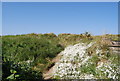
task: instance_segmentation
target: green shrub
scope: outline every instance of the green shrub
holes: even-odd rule
[[[46,59],[46,58],[50,58],[50,59],[54,58],[57,54],[63,50],[63,48],[59,43],[59,41],[52,39],[52,36],[51,39],[48,38],[44,36],[38,36],[35,34],[31,34],[29,35],[24,35],[20,36],[22,35],[12,36],[3,36],[2,41],[2,51],[3,63],[4,61],[3,66],[3,79],[8,79],[12,78],[16,80],[17,79],[26,79],[24,78],[32,79],[36,79],[36,78],[39,74],[39,73],[43,71],[43,69],[42,69],[38,71],[36,71],[33,69],[32,68],[39,64],[44,64],[44,68],[49,63]],[[12,73],[9,71],[13,70],[17,72],[18,73]],[[16,77],[13,77],[13,75],[15,76],[16,74]]]
[[[8,81],[6,80],[11,81],[23,80],[22,81],[24,80],[27,81],[34,80],[43,79],[42,76],[41,72],[35,71],[32,70],[30,66],[26,64],[21,64],[23,65],[12,62],[14,61],[9,61],[7,60],[3,62],[3,68],[2,81]]]

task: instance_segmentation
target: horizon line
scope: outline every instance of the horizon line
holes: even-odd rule
[[[8,36],[12,35],[10,36],[22,35],[33,34],[37,34],[35,35],[40,34],[53,34],[57,35],[62,34],[75,34],[76,35],[85,34],[87,32],[82,33],[77,33],[79,34],[75,33],[60,33],[56,34],[56,33],[51,32],[49,33],[30,33],[18,34],[7,34],[9,35],[5,34],[7,35],[4,34],[0,35],[1,36]],[[118,34],[114,34],[108,33],[96,35],[89,32],[87,33],[91,34],[93,36],[105,35],[109,34],[107,35],[120,35],[118,32]]]

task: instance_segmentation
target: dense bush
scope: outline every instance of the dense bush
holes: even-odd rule
[[[38,36],[34,34],[28,34],[30,35],[25,35],[9,36],[3,36],[2,41],[2,46],[3,62],[3,79],[7,79],[6,78],[13,75],[14,74],[10,72],[11,70],[11,69],[15,71],[16,71],[19,76],[18,78],[13,78],[16,79],[20,78],[25,79],[27,76],[29,79],[33,78],[31,79],[36,79],[36,78],[40,72],[42,72],[42,70],[40,71],[36,71],[33,69],[32,68],[39,64],[44,64],[44,69],[48,62],[46,59],[47,58],[51,59],[57,55],[62,49],[63,51],[63,47],[60,45],[59,45],[58,41],[52,39],[48,39],[46,36],[46,38],[43,36]],[[38,73],[35,73],[36,72]]]
[[[40,58],[44,59],[48,57],[52,58],[56,56],[58,52],[59,53],[62,49],[62,47],[58,45],[58,43],[54,40],[55,41],[48,40],[44,38],[39,37],[23,36],[18,36],[16,37],[3,37],[3,42],[2,46],[3,44],[2,50],[3,50],[2,52],[4,57],[6,57],[8,59],[15,61],[22,61],[33,60],[35,61],[39,59]]]
[[[2,81],[8,81],[6,80],[15,81],[19,80],[23,81],[24,80],[25,81],[36,80],[40,79],[38,80],[43,79],[42,76],[41,72],[37,72],[32,70],[30,66],[27,64],[19,64],[12,62],[14,61],[9,61],[6,59],[3,63],[3,70],[2,79],[3,77]]]

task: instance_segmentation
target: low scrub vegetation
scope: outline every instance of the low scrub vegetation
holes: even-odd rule
[[[5,66],[7,70],[6,71],[3,67],[3,81],[4,79],[4,78],[9,79],[10,79],[10,76],[14,73],[9,71],[12,71],[10,70],[16,71],[16,72],[19,76],[18,75],[15,79],[19,78],[20,79],[24,79],[28,76],[31,80],[31,78],[34,79],[36,79],[36,77],[38,78],[37,76],[35,77],[31,77],[35,72],[38,72],[38,75],[40,75],[39,73],[43,71],[44,70],[46,66],[49,62],[47,59],[51,59],[56,56],[59,52],[63,50],[63,47],[60,45],[59,44],[57,40],[54,40],[51,36],[51,39],[48,38],[50,37],[45,37],[46,35],[44,36],[40,35],[42,36],[38,36],[35,34],[31,34],[29,35],[12,36],[3,36],[2,41],[2,47],[3,45],[2,49],[3,65],[4,68]],[[39,64],[39,71],[35,71],[37,70],[36,66],[38,67]],[[25,72],[23,72],[19,70],[23,70]],[[21,74],[25,75],[21,77]],[[41,66],[44,65],[44,67]],[[40,76],[39,78],[41,78]],[[11,67],[8,67],[9,66]],[[30,75],[31,73],[31,76]]]
[[[90,48],[87,50],[89,55],[94,55],[94,49],[97,45],[101,45],[101,49],[105,51],[107,51],[106,47],[105,49],[106,43],[103,43],[102,40],[104,38],[112,40],[116,40],[118,39],[118,35],[109,35],[97,36],[93,36],[87,32],[83,34],[59,34],[58,36],[53,33],[41,34],[35,34],[35,33],[19,35],[12,35],[0,36],[2,37],[1,41],[2,39],[2,52],[3,68],[2,77],[3,77],[2,81],[11,80],[12,78],[12,81],[16,81],[20,79],[26,81],[39,79],[43,79],[42,74],[50,65],[53,58],[57,56],[60,52],[64,50],[65,47],[79,43],[84,43],[97,42],[92,48]],[[93,68],[89,68],[89,73],[94,72],[92,73],[96,73],[93,71],[95,65],[92,65]],[[83,68],[82,71],[83,72],[85,73],[88,68],[88,67],[81,68]],[[95,56],[94,57],[92,60],[97,61],[100,59]],[[111,60],[113,58],[106,54]],[[103,45],[105,46],[102,46]]]

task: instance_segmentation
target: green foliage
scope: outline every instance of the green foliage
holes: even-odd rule
[[[97,57],[100,57],[96,55],[92,55],[94,56],[90,59],[88,60],[97,64],[98,60],[99,61],[101,60]]]
[[[96,75],[96,71],[95,73],[96,69],[96,64],[90,64],[89,62],[89,64],[81,66],[80,71],[81,69],[81,73],[86,73]]]
[[[42,74],[39,72],[33,71],[30,66],[29,66],[25,64],[21,64],[15,63],[12,61],[7,61],[7,60],[3,62],[3,70],[2,79],[3,77],[2,81],[4,81],[8,80],[13,81],[22,80],[23,81],[23,80],[27,81],[32,80],[42,79]]]
[[[58,43],[57,39],[55,40],[49,37],[46,37],[41,35],[39,36],[35,34],[29,34],[27,35],[8,36],[3,36],[2,42],[2,46],[3,62],[3,79],[7,80],[8,79],[15,79],[13,80],[20,79],[36,79],[37,76],[41,77],[40,72],[44,71],[43,70],[42,68],[40,71],[36,71],[33,69],[32,68],[39,64],[44,64],[44,68],[49,63],[46,59],[46,58],[50,58],[51,59],[55,57],[62,49],[63,51],[63,47]]]
[[[73,44],[71,45],[81,42],[85,43],[89,43],[92,41],[98,42],[88,50],[87,50],[91,55],[94,55],[91,61],[92,61],[96,62],[95,64],[89,64],[86,66],[81,66],[82,70],[80,70],[84,73],[90,73],[95,74],[95,68],[96,66],[97,61],[99,61],[98,56],[95,56],[94,54],[96,46],[102,45],[101,46],[102,51],[108,51],[107,46],[102,44],[101,41],[102,36],[91,36],[91,34],[87,32],[83,34],[59,34],[57,37],[54,33],[40,34],[35,34],[35,33],[19,35],[13,35],[1,36],[2,38],[2,44],[1,41],[1,37],[0,40],[0,46],[2,46],[2,50],[0,48],[0,57],[4,58],[3,59],[3,71],[2,75],[3,81],[8,81],[6,80],[12,81],[16,81],[20,79],[24,80],[25,81],[29,81],[28,79],[34,80],[37,79],[42,79],[42,73],[48,66],[50,62],[46,58],[50,59],[50,60],[52,59],[67,46]],[[117,63],[117,56],[114,56],[106,54],[106,55],[108,58],[109,59],[114,60],[115,63]],[[105,35],[105,37],[113,40],[117,40],[118,38],[118,36],[110,35]],[[34,69],[35,67],[39,70]],[[2,55],[1,52],[2,51]],[[1,62],[1,58],[0,60]],[[58,76],[57,78],[59,78]]]
[[[58,53],[63,49],[61,45],[61,47],[59,46],[58,45],[56,41],[47,40],[47,39],[41,37],[39,38],[35,37],[23,36],[21,37],[3,37],[3,49],[2,47],[3,52],[3,56],[6,57],[11,60],[18,61],[22,61],[33,60],[35,61],[39,59],[39,58],[44,59],[48,57],[51,58],[55,57],[57,54]]]

